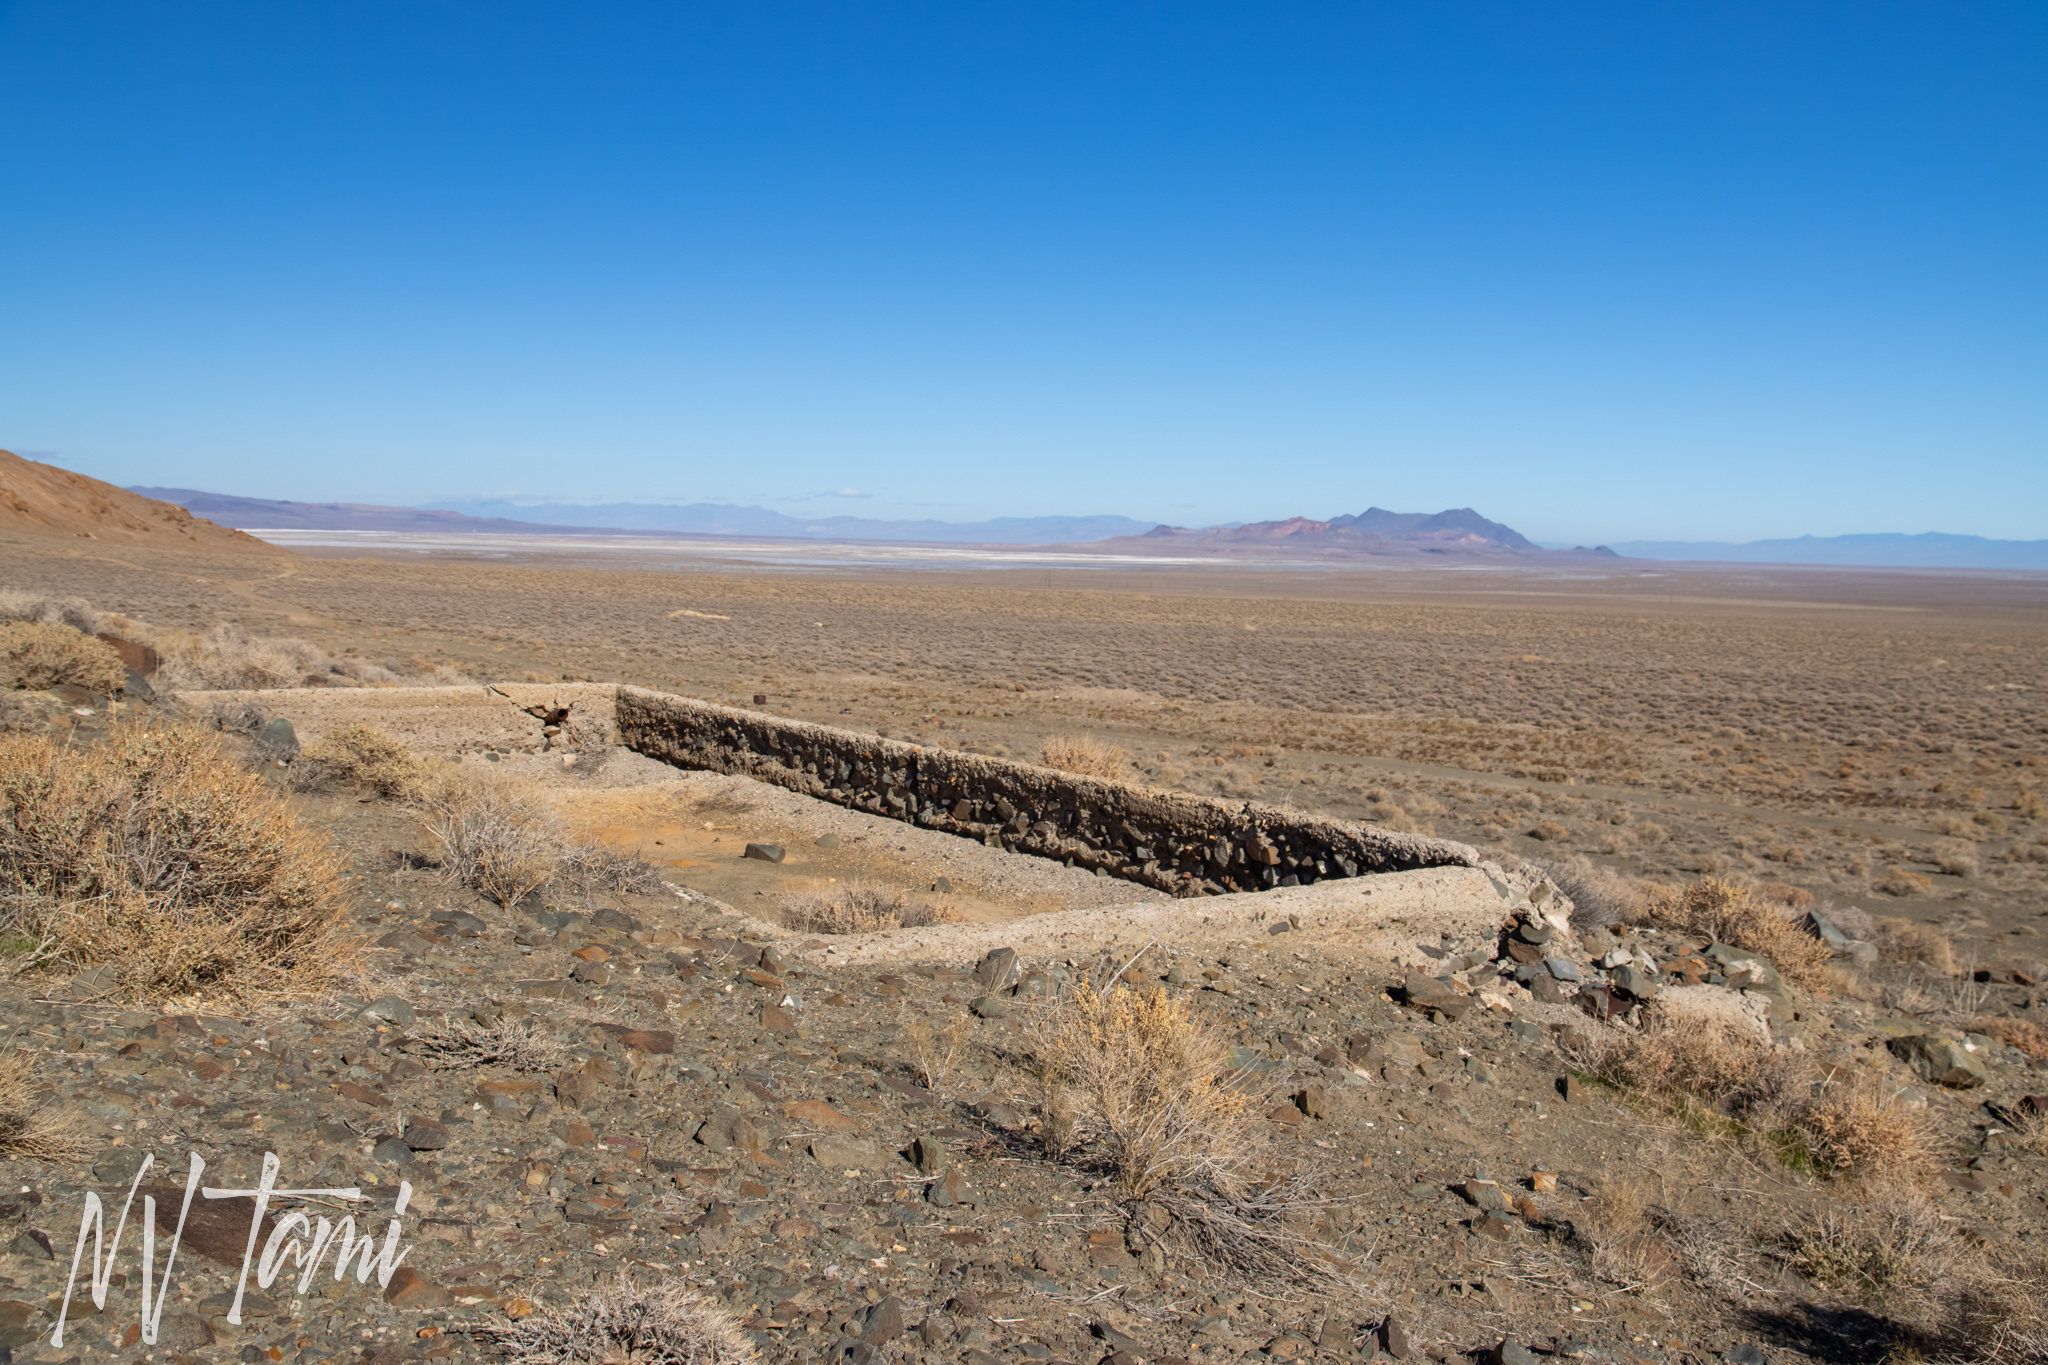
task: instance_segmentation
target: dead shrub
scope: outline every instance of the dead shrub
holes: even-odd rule
[[[1893,960],[1921,964],[1940,976],[1954,976],[1959,969],[1950,939],[1936,927],[1900,917],[1883,917],[1875,920],[1871,941],[1878,947],[1882,956]]]
[[[1553,821],[1545,821],[1526,831],[1527,836],[1540,842],[1560,842],[1569,839],[1572,833],[1569,828]]]
[[[1657,1096],[1686,1108],[1698,1108],[1756,1127],[1774,1127],[1796,1111],[1810,1087],[1813,1069],[1801,1054],[1776,1048],[1723,1022],[1691,1019],[1681,1026],[1655,1017],[1639,1036],[1612,1032],[1580,1035],[1573,1055],[1597,1077],[1619,1087]]]
[[[919,928],[968,922],[967,917],[952,904],[944,902],[924,904],[911,904],[901,912],[901,926],[908,928]]]
[[[62,684],[74,684],[100,694],[111,694],[124,688],[127,673],[117,652],[110,646],[67,625],[15,622],[0,626],[0,683],[19,690],[40,691]]]
[[[903,1024],[914,1063],[928,1090],[937,1091],[964,1055],[973,1033],[973,1021],[968,1015],[955,1015],[949,1022],[935,1028],[929,1020],[918,1018],[909,1019]]]
[[[904,926],[904,896],[901,891],[874,883],[850,881],[824,891],[786,893],[781,903],[783,925],[793,931],[834,934],[866,933]]]
[[[1670,1276],[1677,1266],[1656,1235],[1648,1189],[1635,1178],[1599,1181],[1583,1207],[1584,1224],[1574,1219],[1573,1237],[1587,1247],[1595,1276],[1626,1290],[1653,1289]]]
[[[439,1022],[413,1028],[400,1047],[434,1072],[467,1069],[500,1064],[527,1073],[551,1073],[570,1063],[571,1050],[541,1033],[536,1019],[483,1025],[460,1017],[448,1017]]]
[[[404,742],[378,728],[362,723],[348,723],[337,728],[319,743],[302,751],[294,768],[301,782],[330,780],[369,789],[388,799],[409,797],[417,792],[424,777],[424,766]]]
[[[2041,1286],[2048,1283],[2048,1255],[1989,1248],[1985,1264],[1973,1273],[1958,1277],[1962,1281],[1940,1302],[1927,1337],[1930,1357],[1943,1361],[1971,1362],[1975,1365],[2048,1365],[2048,1298],[2042,1297]]]
[[[48,594],[19,589],[0,589],[0,622],[63,625],[84,634],[93,634],[106,628],[106,618],[83,599],[75,597],[58,598]]]
[[[1859,1210],[1828,1204],[1784,1235],[1782,1253],[1793,1269],[1835,1295],[1866,1304],[1883,1304],[1892,1314],[1929,1306],[1946,1293],[1963,1267],[1968,1251],[1931,1202],[1917,1191],[1878,1200]]]
[[[1818,1170],[1839,1174],[1853,1173],[1870,1179],[1915,1178],[1931,1164],[1935,1154],[1935,1138],[1924,1110],[1908,1109],[1870,1080],[1827,1084],[1800,1112],[1795,1123]]]
[[[1120,780],[1130,771],[1131,757],[1125,749],[1085,736],[1052,736],[1042,745],[1041,760],[1044,766],[1083,776],[1109,780]]]
[[[565,849],[562,823],[546,802],[538,785],[510,778],[481,777],[451,767],[433,770],[415,799],[426,831],[440,847],[444,875],[507,907],[549,882]]]
[[[1582,854],[1568,859],[1544,861],[1536,864],[1548,878],[1572,903],[1571,923],[1576,930],[1642,922],[1648,911],[1648,898],[1639,882],[1596,864]]]
[[[43,1096],[36,1083],[34,1062],[29,1056],[17,1052],[0,1055],[0,1157],[49,1161],[60,1161],[83,1154],[89,1147],[85,1122],[75,1111]]]
[[[1227,1197],[1243,1192],[1260,1120],[1253,1093],[1229,1065],[1230,1045],[1222,1033],[1161,987],[1144,994],[1119,986],[1099,992],[1083,980],[1070,992],[1041,1004],[1030,1017],[1030,1039],[1054,1089],[1069,1097],[1081,1138],[1095,1141],[1123,1196],[1138,1200],[1160,1186],[1207,1186]]]
[[[114,969],[121,989],[146,998],[206,991],[239,997],[303,992],[322,988],[346,968],[352,956],[333,893],[342,876],[330,844],[299,826],[279,794],[223,753],[216,737],[190,727],[117,728],[91,749],[64,748],[40,737],[0,737],[0,795],[6,806],[0,829],[0,880],[4,880],[11,930],[53,944],[56,958],[75,968],[103,964]]]
[[[615,1290],[598,1289],[567,1308],[546,1307],[507,1326],[489,1329],[488,1336],[513,1359],[535,1365],[596,1365],[601,1362],[629,1362],[633,1365],[752,1365],[759,1357],[735,1318],[684,1284],[673,1282],[642,1288],[622,1274]]]
[[[571,843],[559,859],[556,876],[586,896],[600,892],[621,892],[643,895],[659,895],[666,889],[658,868],[635,855],[608,848],[594,841]]]
[[[1680,889],[1660,888],[1649,897],[1649,918],[1659,927],[1723,942],[1755,952],[1770,962],[1785,979],[1806,988],[1821,985],[1832,954],[1828,947],[1796,924],[1785,911],[1765,903],[1740,886],[1716,877],[1705,877]]]
[[[1872,891],[1899,898],[1929,894],[1933,888],[1929,877],[1908,871],[1898,866],[1892,866],[1880,877],[1872,882]]]

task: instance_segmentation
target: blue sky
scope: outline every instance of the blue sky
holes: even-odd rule
[[[465,495],[753,502],[801,514],[947,517],[1108,512],[1186,523],[1469,504],[1542,540],[1715,539],[1898,529],[2048,537],[2048,8],[2036,3],[876,4],[407,4],[0,4],[0,445],[114,480],[293,498],[404,502]]]

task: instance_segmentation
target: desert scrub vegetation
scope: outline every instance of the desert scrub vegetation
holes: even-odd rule
[[[75,684],[106,695],[123,689],[127,676],[119,655],[111,646],[66,624],[13,622],[0,626],[0,683],[15,689],[40,691],[62,684]]]
[[[1781,1162],[1825,1174],[1898,1179],[1918,1177],[1935,1157],[1935,1140],[1925,1112],[1906,1107],[1868,1078],[1824,1073],[1806,1053],[1778,1047],[1758,1036],[1724,1023],[1689,1020],[1681,1025],[1654,1014],[1641,1034],[1613,1032],[1582,1038],[1574,1045],[1577,1060],[1604,1083],[1669,1104],[1693,1129],[1711,1137],[1757,1138]]]
[[[448,764],[429,770],[414,799],[425,831],[439,847],[439,864],[445,876],[507,907],[551,881],[568,846],[563,825],[537,783],[506,777],[481,777]]]
[[[1825,970],[1832,957],[1831,949],[1794,921],[1789,910],[1775,906],[1743,887],[1721,878],[1709,876],[1679,888],[1657,887],[1647,895],[1646,917],[1657,927],[1753,951],[1769,962],[1783,978],[1805,988],[1825,984]]]
[[[301,751],[293,767],[294,785],[313,786],[337,783],[366,788],[387,799],[412,797],[420,790],[426,774],[425,766],[401,740],[374,726],[352,722],[336,728],[320,742]]]
[[[661,893],[664,889],[658,870],[638,857],[608,849],[588,837],[573,837],[539,782],[503,775],[487,775],[452,764],[422,762],[412,769],[406,797],[438,852],[434,860],[443,876],[508,908],[536,890],[558,882],[587,900],[600,892]]]
[[[633,1365],[754,1365],[758,1353],[734,1317],[685,1285],[671,1281],[643,1288],[622,1274],[616,1287],[598,1289],[565,1308],[546,1307],[507,1326],[490,1329],[486,1335],[512,1359],[536,1365],[597,1365],[610,1362],[629,1362]]]
[[[1259,1170],[1271,1153],[1264,1137],[1265,1113],[1276,1092],[1232,1064],[1229,1039],[1186,999],[1157,986],[1141,991],[1116,983],[1100,989],[1082,977],[1067,991],[1035,1004],[1026,1026],[1042,1153],[1048,1160],[1078,1163],[1103,1171],[1133,1217],[1133,1229],[1161,1251],[1170,1235],[1195,1254],[1242,1280],[1302,1290],[1360,1289],[1357,1269],[1315,1236],[1313,1220],[1329,1207],[1322,1172],[1308,1168],[1284,1175]]]
[[[1069,736],[1057,735],[1045,740],[1041,750],[1041,760],[1044,766],[1083,776],[1118,781],[1129,775],[1133,761],[1127,750],[1087,736]]]
[[[22,1053],[12,1052],[0,1056],[0,1157],[57,1161],[80,1155],[88,1149],[86,1125],[76,1111],[45,1096],[38,1086],[33,1060]]]
[[[567,1065],[573,1056],[571,1049],[542,1032],[538,1021],[532,1018],[514,1021],[499,1019],[487,1024],[449,1014],[437,1022],[412,1028],[400,1046],[431,1071],[455,1071],[500,1064],[526,1073],[548,1073]]]
[[[922,904],[910,902],[901,890],[875,883],[851,881],[825,889],[793,892],[782,896],[780,906],[784,927],[797,931],[841,935],[908,927],[921,927],[965,921],[963,915],[946,903]]]
[[[37,736],[0,736],[0,895],[5,897],[5,932],[37,946],[29,956],[74,970],[97,967],[105,993],[150,998],[198,994],[241,998],[317,992],[345,974],[354,956],[335,895],[341,872],[329,841],[300,826],[281,795],[223,751],[218,737],[190,727],[135,725],[117,728],[91,748],[69,748]]]
[[[1045,1107],[1057,1116],[1071,1115],[1077,1139],[1095,1144],[1119,1191],[1128,1199],[1141,1199],[1163,1186],[1207,1187],[1227,1197],[1244,1193],[1259,1146],[1259,1098],[1230,1065],[1230,1045],[1219,1029],[1195,1013],[1190,1003],[1158,987],[1143,993],[1118,984],[1101,991],[1082,979],[1069,991],[1036,1008],[1030,1020],[1030,1039],[1047,1087]]]
[[[1597,865],[1582,854],[1568,858],[1534,863],[1572,904],[1571,922],[1575,930],[1640,923],[1648,917],[1649,899],[1638,881]]]
[[[233,622],[219,622],[203,632],[166,628],[99,610],[82,598],[57,596],[16,589],[0,589],[0,624],[68,628],[90,639],[97,632],[111,633],[157,649],[161,662],[153,681],[161,691],[276,689],[309,686],[367,686],[422,682],[432,685],[463,685],[473,681],[458,670],[420,658],[375,662],[350,654],[334,655],[302,638],[260,636]],[[116,654],[112,685],[92,689],[110,692],[126,679]]]

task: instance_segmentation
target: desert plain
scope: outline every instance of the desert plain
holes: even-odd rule
[[[17,1044],[95,1128],[92,1158],[9,1160],[21,1229],[0,1263],[0,1327],[23,1359],[387,1361],[516,1356],[510,1325],[570,1311],[623,1274],[693,1287],[733,1314],[744,1351],[770,1361],[1659,1360],[2039,1360],[2047,1194],[2048,818],[2039,791],[2048,752],[2048,579],[2020,574],[1711,568],[1623,561],[1557,567],[851,569],[545,552],[220,553],[13,536],[0,543],[0,583],[180,632],[234,623],[414,682],[438,677],[497,719],[470,730],[389,715],[421,755],[545,779],[573,824],[651,872],[604,886],[570,877],[500,903],[436,870],[416,811],[367,789],[297,784],[255,721],[288,716],[311,753],[329,714],[375,715],[380,693],[335,671],[321,687],[159,704],[230,732],[221,741],[341,850],[348,920],[366,945],[356,986],[306,1001],[115,1000],[46,973],[8,987]],[[1380,939],[1335,932],[1323,883],[1223,901],[1184,900],[720,774],[677,772],[596,739],[568,751],[516,716],[627,684],[916,744],[1037,763],[1051,740],[1091,740],[1134,787],[1290,809],[1469,844],[1480,866],[1393,873]],[[51,1345],[53,1270],[82,1191],[125,1178],[144,1144],[168,1162],[203,1144],[240,1180],[268,1149],[388,1200],[399,1178],[416,1187],[423,1239],[398,1286],[264,1298],[264,1315],[230,1323],[221,1294],[186,1293],[154,1351],[115,1307]],[[1172,1182],[1134,1190],[1097,1147],[1062,1154],[1059,1107],[1031,1087],[1046,1001],[1113,979],[1162,992],[1220,1030],[1260,1107],[1255,1161],[1286,1237],[1234,1243]],[[1707,920],[1632,916],[1630,904],[1704,885],[1766,909],[1788,959],[1718,941]],[[824,930],[789,908],[851,880],[882,889],[925,928]],[[1746,1027],[1744,1061],[1700,1061],[1651,1028],[1659,993]],[[44,708],[86,745],[132,707]],[[1569,917],[1539,912],[1551,886],[1578,897]]]

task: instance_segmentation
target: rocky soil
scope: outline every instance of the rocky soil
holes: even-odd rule
[[[1647,931],[1570,932],[1559,901],[1502,880],[1481,930],[1387,948],[1328,919],[1271,917],[1253,940],[1205,938],[1197,901],[1152,944],[1073,936],[1066,950],[1007,952],[1006,923],[958,926],[917,949],[909,932],[842,941],[791,934],[692,885],[688,868],[667,867],[661,895],[539,893],[507,910],[417,867],[418,830],[391,805],[346,794],[301,800],[351,854],[347,899],[369,945],[352,994],[223,1010],[194,1001],[140,1010],[100,999],[94,976],[18,978],[0,998],[0,1018],[49,1095],[85,1126],[78,1157],[6,1162],[0,1234],[0,1341],[23,1360],[394,1361],[491,1357],[492,1328],[621,1276],[686,1279],[739,1314],[765,1360],[1151,1362],[1312,1359],[1871,1360],[1896,1336],[1884,1311],[1812,1277],[1757,1229],[1860,1206],[1884,1193],[1772,1159],[1767,1144],[1677,1120],[1666,1108],[1591,1080],[1585,1046],[1651,1010],[1743,1021],[1763,1037],[1876,1079],[1931,1118],[1942,1143],[1925,1185],[1944,1225],[1977,1254],[2038,1244],[2048,1223],[2048,1175],[2026,1116],[2048,1106],[2048,1059],[1951,1024],[2039,1009],[2048,968],[2023,960],[1941,988],[1969,997],[1890,1009],[1882,985],[1904,975],[1842,935],[1838,962],[1872,983],[1862,998],[1793,991],[1754,953]],[[1127,977],[1181,994],[1234,1037],[1243,1078],[1264,1096],[1268,1170],[1312,1175],[1319,1193],[1288,1224],[1343,1281],[1246,1280],[1195,1247],[1158,1204],[1121,1204],[1087,1150],[1058,1164],[1043,1159],[1024,1056],[1030,1011],[1082,975],[1101,981],[1142,949]],[[230,1311],[249,1230],[248,1200],[204,1204],[187,1225],[154,1347],[142,1343],[138,1244],[125,1241],[103,1313],[75,1292],[61,1348],[50,1341],[88,1190],[109,1201],[109,1226],[144,1154],[167,1234],[195,1151],[211,1188],[253,1189],[274,1152],[280,1188],[361,1188],[356,1220],[378,1235],[398,1215],[410,1253],[386,1287],[320,1272],[302,1295],[289,1272]],[[52,723],[103,724],[62,698],[44,698]],[[965,1043],[950,1057],[943,1034],[964,1019]],[[302,1206],[339,1220],[339,1200]]]

